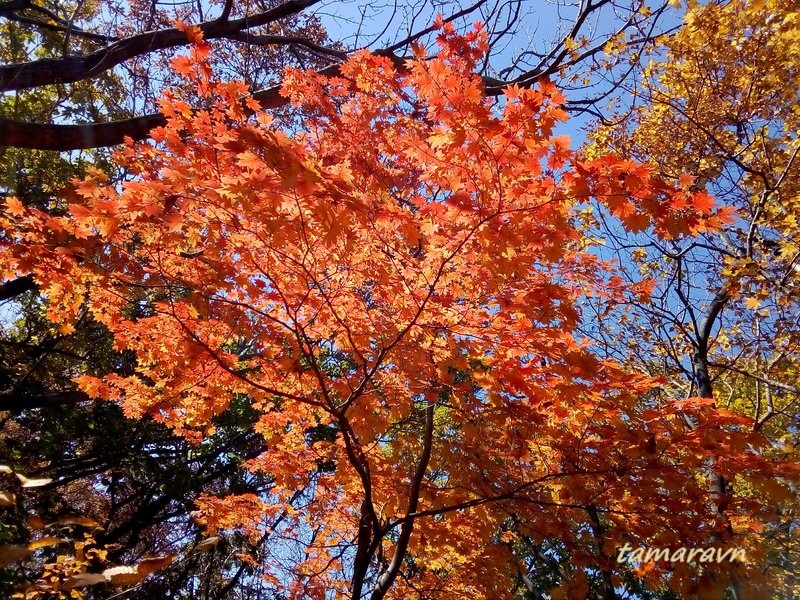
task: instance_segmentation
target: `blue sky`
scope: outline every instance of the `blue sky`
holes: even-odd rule
[[[405,36],[409,28],[417,31],[430,25],[438,13],[451,14],[463,6],[470,6],[470,2],[452,2],[448,1],[396,2],[392,0],[336,0],[319,5],[316,11],[332,40],[342,41],[348,48],[361,47],[382,48]],[[515,31],[493,50],[492,65],[496,71],[510,64],[514,58],[529,50],[545,52],[569,33],[578,11],[578,3],[567,0],[531,0],[520,4],[523,10],[515,25]],[[611,33],[617,32],[626,13],[609,3],[585,21],[580,31],[594,44],[596,40],[606,40]],[[592,119],[588,116],[578,116],[570,119],[557,133],[571,136],[575,148],[585,140],[583,129]],[[477,21],[501,23],[509,16],[501,11],[495,16],[477,10],[456,22],[462,26],[468,26]],[[661,19],[661,29],[678,25],[682,11],[670,9]],[[631,102],[631,96],[624,91],[619,94],[622,104]],[[568,93],[567,100],[577,98],[577,92]],[[426,41],[431,46],[433,40],[430,36]]]

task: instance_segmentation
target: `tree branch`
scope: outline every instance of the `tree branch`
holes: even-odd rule
[[[28,396],[13,390],[0,391],[0,411],[4,411],[19,412],[27,410],[82,403],[91,401],[91,398],[83,392],[79,391],[66,391],[52,392]]]
[[[705,353],[708,347],[708,341],[715,322],[719,314],[722,310],[730,297],[724,285],[716,294],[712,302],[706,311],[705,316],[698,329],[698,342],[701,350]]]
[[[425,428],[422,453],[413,477],[409,494],[407,516],[417,512],[422,482],[430,460],[433,443],[434,417],[434,405],[429,403],[425,411]],[[386,570],[379,576],[370,600],[382,600],[392,585],[399,571],[406,554],[414,524],[414,519],[408,519],[402,524],[392,561]]]
[[[794,394],[800,394],[800,386],[780,382],[768,378],[734,366],[730,364],[715,362],[709,362],[709,366],[720,369],[733,372],[763,383],[768,386]]]
[[[85,38],[96,42],[105,43],[114,42],[117,38],[78,29],[73,26],[67,27],[57,24],[50,23],[22,15],[21,15],[12,12],[4,16],[7,20],[32,25],[39,28],[52,31],[65,32],[69,35]]]
[[[37,289],[37,285],[33,279],[32,275],[27,275],[6,282],[0,285],[0,301],[8,300],[20,295],[25,292]]]
[[[18,10],[24,9],[29,6],[29,0],[12,0],[4,2],[0,2],[0,17],[4,17]]]
[[[113,146],[124,143],[126,136],[136,141],[148,138],[152,129],[166,125],[167,119],[161,112],[128,119],[104,123],[77,125],[43,124],[23,122],[0,118],[0,147],[7,146],[30,149],[58,151],[65,151]],[[277,108],[286,104],[288,99],[280,95],[280,85],[253,92],[252,97],[266,110]],[[336,76],[340,74],[340,63],[318,70],[322,76]],[[401,59],[391,56],[394,62],[403,63]]]
[[[186,33],[176,28],[146,32],[122,39],[115,43],[84,56],[72,56],[60,59],[43,59],[26,63],[5,65],[0,68],[0,91],[12,91],[54,84],[72,83],[92,77],[134,57],[160,50],[189,45]],[[288,0],[264,12],[229,21],[214,20],[203,22],[198,25],[205,39],[215,39],[256,27],[268,24],[299,12],[315,4],[321,0]]]
[[[153,128],[166,125],[166,119],[161,112],[129,119],[104,123],[81,125],[44,124],[24,122],[7,119],[0,119],[0,146],[7,146],[30,149],[58,151],[66,151],[114,146],[124,143],[126,136],[136,140],[145,139]]]

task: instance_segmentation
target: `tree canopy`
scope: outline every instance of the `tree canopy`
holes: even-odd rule
[[[374,35],[376,52],[328,40],[309,4],[190,6],[173,24],[157,10],[132,4],[133,28],[110,31],[119,7],[78,5],[66,21],[60,7],[8,2],[0,14],[43,46],[38,59],[23,42],[4,82],[20,93],[0,105],[41,123],[20,137],[17,117],[0,121],[9,159],[0,222],[0,298],[15,300],[0,345],[3,468],[1,564],[11,567],[1,585],[16,597],[361,598],[789,598],[794,592],[797,478],[796,445],[796,84],[796,10],[790,6],[737,0],[687,6],[682,27],[664,28],[665,9],[631,5],[614,27],[587,24],[607,3],[583,3],[546,51],[503,53],[504,43],[517,39],[525,18],[482,2],[441,15],[434,24]],[[619,559],[620,548],[745,550],[746,561]],[[599,117],[578,151],[559,129],[573,111]],[[60,116],[21,91],[54,84]],[[226,42],[263,47],[254,60],[230,52]],[[118,144],[120,149],[66,155],[54,151]],[[467,28],[462,21],[487,9],[495,19]],[[152,68],[170,66],[161,83]]]

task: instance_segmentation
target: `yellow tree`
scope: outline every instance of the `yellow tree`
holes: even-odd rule
[[[633,105],[593,129],[587,155],[608,150],[652,164],[664,175],[684,177],[685,186],[708,188],[719,201],[736,210],[737,218],[726,229],[686,243],[665,244],[651,238],[621,239],[606,227],[604,238],[630,267],[627,277],[659,280],[654,290],[655,303],[645,308],[632,304],[624,318],[634,333],[627,346],[629,356],[647,357],[650,368],[670,376],[676,393],[706,395],[749,416],[752,428],[767,433],[774,442],[774,451],[783,455],[795,453],[800,389],[796,382],[800,360],[800,296],[800,156],[800,105],[800,2],[735,0],[723,3],[689,3],[681,28],[655,48],[640,86],[633,91]],[[762,542],[772,550],[773,568],[787,574],[797,562],[797,546],[788,532],[793,529],[796,495],[786,495],[782,519],[762,536]],[[719,489],[723,506],[730,494],[755,495],[762,491],[733,482]],[[797,578],[784,581],[785,597],[796,597]],[[654,349],[663,358],[658,365],[652,359]],[[608,330],[596,335],[603,337],[620,334]]]

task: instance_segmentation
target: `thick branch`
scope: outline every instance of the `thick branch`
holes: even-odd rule
[[[20,411],[81,403],[91,401],[91,398],[83,392],[77,391],[63,391],[27,396],[12,390],[0,392],[0,411],[20,412]]]
[[[70,83],[87,79],[112,68],[129,59],[156,51],[188,45],[190,43],[186,33],[176,28],[146,32],[126,38],[87,55],[66,57],[61,59],[45,59],[19,64],[13,64],[0,67],[0,91],[10,91],[33,88],[45,85]],[[220,38],[256,27],[268,24],[297,13],[315,4],[320,0],[288,0],[269,10],[231,21],[207,21],[198,25],[205,39]]]
[[[706,311],[705,316],[698,329],[698,344],[703,352],[707,352],[708,346],[708,341],[717,318],[730,297],[726,289],[723,287],[716,294],[711,304]]]
[[[114,146],[124,143],[126,136],[138,141],[148,137],[152,129],[166,125],[166,118],[161,112],[138,117],[105,123],[81,125],[67,125],[28,123],[6,119],[0,119],[0,146],[7,146],[41,150],[64,151]],[[289,100],[280,94],[280,85],[253,92],[252,96],[265,110],[277,108],[286,104]],[[326,76],[337,76],[341,70],[337,64],[321,69],[319,73]]]
[[[607,558],[604,551],[605,540],[604,539],[604,529],[601,522],[597,508],[594,504],[589,504],[586,509],[590,519],[590,526],[597,545],[598,552],[603,558]],[[611,570],[605,565],[600,568],[603,584],[603,598],[606,600],[616,600],[619,598],[614,585]]]
[[[433,441],[434,417],[434,404],[428,404],[425,415],[425,429],[422,454],[412,479],[408,503],[407,516],[416,512],[419,504],[419,498],[422,484],[431,456]],[[398,574],[407,550],[414,524],[414,519],[408,519],[402,524],[393,558],[389,566],[379,577],[371,598],[373,600],[382,600],[392,585]]]
[[[146,138],[152,128],[166,125],[166,118],[159,113],[124,120],[98,124],[72,125],[30,123],[0,118],[0,146],[7,146],[30,149],[64,151],[105,147],[122,144],[127,136],[137,141]]]
[[[28,291],[35,290],[37,287],[31,275],[27,275],[6,282],[0,285],[0,301],[8,300],[20,295]]]
[[[12,0],[4,2],[0,2],[0,17],[6,16],[11,13],[15,12],[17,10],[23,9],[29,6],[29,0]]]
[[[279,45],[292,45],[301,46],[311,51],[321,55],[332,57],[338,60],[343,60],[348,56],[345,51],[333,49],[323,45],[314,42],[302,36],[279,35],[267,34],[261,35],[248,32],[238,32],[233,34],[222,36],[228,39],[258,46]]]

